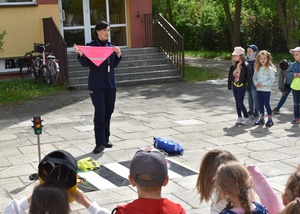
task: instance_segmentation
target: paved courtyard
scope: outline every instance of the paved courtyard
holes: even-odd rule
[[[0,109],[0,211],[13,198],[19,199],[30,194],[36,182],[29,181],[28,176],[37,171],[38,159],[37,139],[33,132],[31,120],[33,116],[41,115],[44,125],[41,141],[42,157],[51,151],[58,149],[65,149],[79,159],[90,156],[97,160],[100,164],[104,164],[130,160],[138,149],[151,146],[153,137],[158,136],[171,139],[182,144],[185,150],[182,156],[171,157],[171,159],[182,164],[198,172],[201,159],[206,152],[216,148],[228,150],[238,157],[240,161],[246,164],[257,164],[279,196],[283,189],[288,176],[300,162],[300,138],[299,126],[290,124],[292,116],[292,97],[290,96],[281,111],[281,115],[274,115],[274,126],[270,128],[259,126],[253,126],[255,119],[252,120],[251,125],[243,126],[234,126],[237,119],[232,91],[227,90],[226,80],[217,80],[204,82],[190,83],[182,82],[132,87],[118,88],[116,107],[111,124],[111,141],[115,146],[111,149],[107,149],[101,154],[96,155],[91,153],[94,146],[93,123],[93,108],[87,91],[69,91],[63,94],[37,99],[11,107],[5,106]],[[182,204],[189,214],[208,213],[208,204],[199,204],[199,196],[195,187],[197,175],[192,175],[172,179],[163,190],[163,196]],[[136,198],[135,189],[130,186],[125,186],[86,193],[90,199],[111,210],[117,205],[125,203]],[[274,108],[280,96],[275,83],[270,105]],[[73,202],[71,206],[74,213],[87,213],[83,207]]]

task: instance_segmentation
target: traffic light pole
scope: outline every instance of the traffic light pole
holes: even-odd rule
[[[41,153],[40,140],[40,135],[37,135],[37,140],[38,148],[38,152],[39,164],[41,161]]]
[[[37,136],[38,155],[39,163],[41,162],[41,153],[40,138],[40,134],[42,134],[42,126],[43,128],[41,117],[39,116],[33,117],[33,121],[32,119],[33,124],[32,128],[34,129],[34,132]],[[38,180],[38,173],[35,173],[29,176],[29,180]]]

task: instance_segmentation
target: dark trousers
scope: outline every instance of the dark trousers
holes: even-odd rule
[[[248,118],[248,115],[247,110],[243,103],[246,91],[246,88],[244,87],[239,87],[233,86],[233,92],[236,104],[236,109],[238,116],[238,117],[242,117],[241,111],[242,112],[243,112],[244,117]]]
[[[272,110],[270,106],[270,99],[271,93],[269,90],[268,92],[262,91],[257,91],[258,103],[259,101],[260,109],[260,113],[263,117],[264,115],[264,107],[266,108],[267,112],[267,114],[271,116],[272,114]]]
[[[288,96],[291,91],[290,85],[286,84],[285,85],[285,89],[284,93],[281,97],[279,102],[278,103],[276,108],[279,109],[282,107],[286,100]]]
[[[295,119],[299,118],[299,111],[300,95],[300,91],[298,90],[294,90],[292,89],[293,100],[294,112],[294,117]]]
[[[109,88],[107,89],[98,90],[92,91],[90,93],[91,99],[94,106],[94,131],[95,135],[96,145],[101,145],[107,144],[108,141],[109,143],[110,129],[110,124],[111,116],[114,110],[116,97],[116,88]]]

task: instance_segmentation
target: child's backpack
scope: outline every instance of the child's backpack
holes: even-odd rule
[[[154,144],[153,145],[156,149],[161,150],[162,150],[170,155],[183,155],[184,150],[180,144],[173,141],[172,140],[159,137],[154,137],[153,140]]]

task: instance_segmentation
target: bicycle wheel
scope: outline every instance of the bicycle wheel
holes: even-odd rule
[[[42,65],[40,68],[40,76],[43,82],[44,83],[50,86],[52,83],[52,79],[50,70],[48,66],[46,65]]]
[[[52,82],[55,83],[58,81],[59,75],[59,67],[58,63],[54,60],[50,59],[52,60],[49,60],[48,65],[49,68],[51,73],[52,78]]]
[[[36,68],[32,65],[27,63],[23,63],[21,67],[20,68],[20,77],[23,79],[36,79],[37,75]]]

